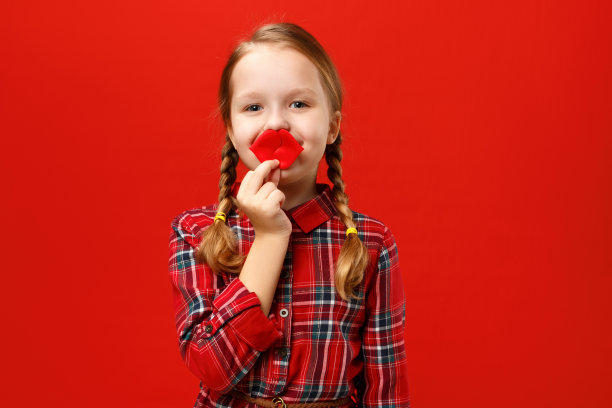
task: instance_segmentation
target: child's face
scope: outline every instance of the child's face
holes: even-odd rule
[[[324,153],[326,144],[334,142],[340,125],[340,112],[331,113],[329,102],[322,86],[317,69],[306,56],[290,48],[264,45],[258,45],[241,58],[234,68],[231,78],[232,89],[231,102],[231,128],[228,133],[243,163],[252,171],[261,163],[249,148],[258,136],[268,129],[286,129],[304,149],[291,166],[287,170],[282,170],[279,185],[301,182],[312,183],[316,178],[318,165]]]

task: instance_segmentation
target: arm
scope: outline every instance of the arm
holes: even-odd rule
[[[292,229],[292,223],[281,208],[286,196],[277,187],[280,177],[279,160],[269,160],[262,163],[253,171],[249,171],[243,179],[236,197],[237,202],[240,208],[249,218],[255,233],[255,239],[240,274],[239,278],[247,288],[255,293],[261,302],[263,312],[267,316],[271,306],[287,249]]]
[[[278,237],[270,235],[256,235],[246,260],[240,273],[239,278],[247,288],[249,290],[256,293],[261,303],[261,308],[264,314],[268,316],[276,289],[280,273],[288,245],[288,237]],[[262,275],[261,271],[268,271],[272,273]]]
[[[194,253],[197,245],[190,227],[190,217],[187,215],[173,220],[169,246],[169,267],[180,352],[188,368],[208,387],[222,394],[226,393],[238,383],[254,365],[258,357],[282,336],[272,321],[264,315],[257,295],[249,291],[240,279],[234,279],[223,288],[219,276],[215,275],[207,265],[195,264]]]
[[[368,313],[364,328],[362,350],[364,358],[364,385],[361,391],[363,407],[409,407],[408,395],[407,360],[404,343],[405,305],[404,291],[396,243],[390,230],[385,226],[384,240],[378,259],[377,268],[366,289],[366,305]]]

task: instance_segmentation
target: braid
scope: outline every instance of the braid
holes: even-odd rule
[[[197,250],[195,258],[197,262],[208,264],[211,269],[217,274],[224,272],[235,274],[239,274],[245,257],[238,253],[237,240],[233,232],[226,222],[219,220],[215,220],[203,233],[201,243]],[[231,190],[236,178],[236,168],[239,158],[238,154],[226,133],[226,142],[222,149],[222,162],[220,170],[221,174],[219,182],[219,187],[220,191],[218,197],[219,203],[218,210],[228,215],[232,209],[237,207],[235,198],[231,194]]]
[[[348,227],[346,228],[356,227],[352,218],[352,212],[348,207],[348,197],[344,191],[345,185],[342,179],[342,169],[340,163],[342,159],[342,152],[340,148],[341,140],[341,135],[338,134],[336,141],[332,144],[326,146],[325,158],[328,165],[328,169],[327,173],[328,177],[333,184],[332,195],[335,205],[340,214],[341,221]]]
[[[218,210],[228,214],[233,208],[237,207],[236,200],[231,194],[231,189],[236,179],[236,169],[239,160],[239,156],[227,134],[226,137],[226,142],[222,149],[222,161],[220,170],[221,174],[219,182],[219,189],[220,191],[218,197],[219,206]]]
[[[341,249],[336,265],[335,278],[336,290],[345,301],[348,297],[356,298],[353,290],[363,279],[365,269],[369,262],[369,257],[367,249],[357,234],[348,234]],[[342,142],[340,132],[334,143],[326,146],[325,157],[328,167],[327,175],[333,185],[332,194],[334,204],[339,213],[340,220],[348,228],[356,228],[353,218],[353,214],[348,205],[348,197],[344,191],[345,185],[342,179],[342,169],[340,163],[342,159],[342,152],[340,146]]]

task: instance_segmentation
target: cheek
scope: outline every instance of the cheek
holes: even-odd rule
[[[247,128],[237,121],[232,122],[233,136],[234,142],[238,150],[239,149],[249,148],[254,141],[256,135]]]
[[[328,116],[321,112],[315,115],[310,116],[298,125],[301,131],[306,135],[307,135],[311,142],[316,143],[322,139],[326,139],[329,131],[329,122],[330,120]]]

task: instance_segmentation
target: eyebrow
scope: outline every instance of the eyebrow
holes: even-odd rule
[[[306,94],[314,96],[316,94],[312,89],[305,87],[301,88],[295,88],[289,91],[287,95],[291,96],[299,94]],[[249,98],[256,98],[261,96],[261,93],[256,91],[249,91],[251,92],[246,92],[237,96],[236,95],[236,99]]]

